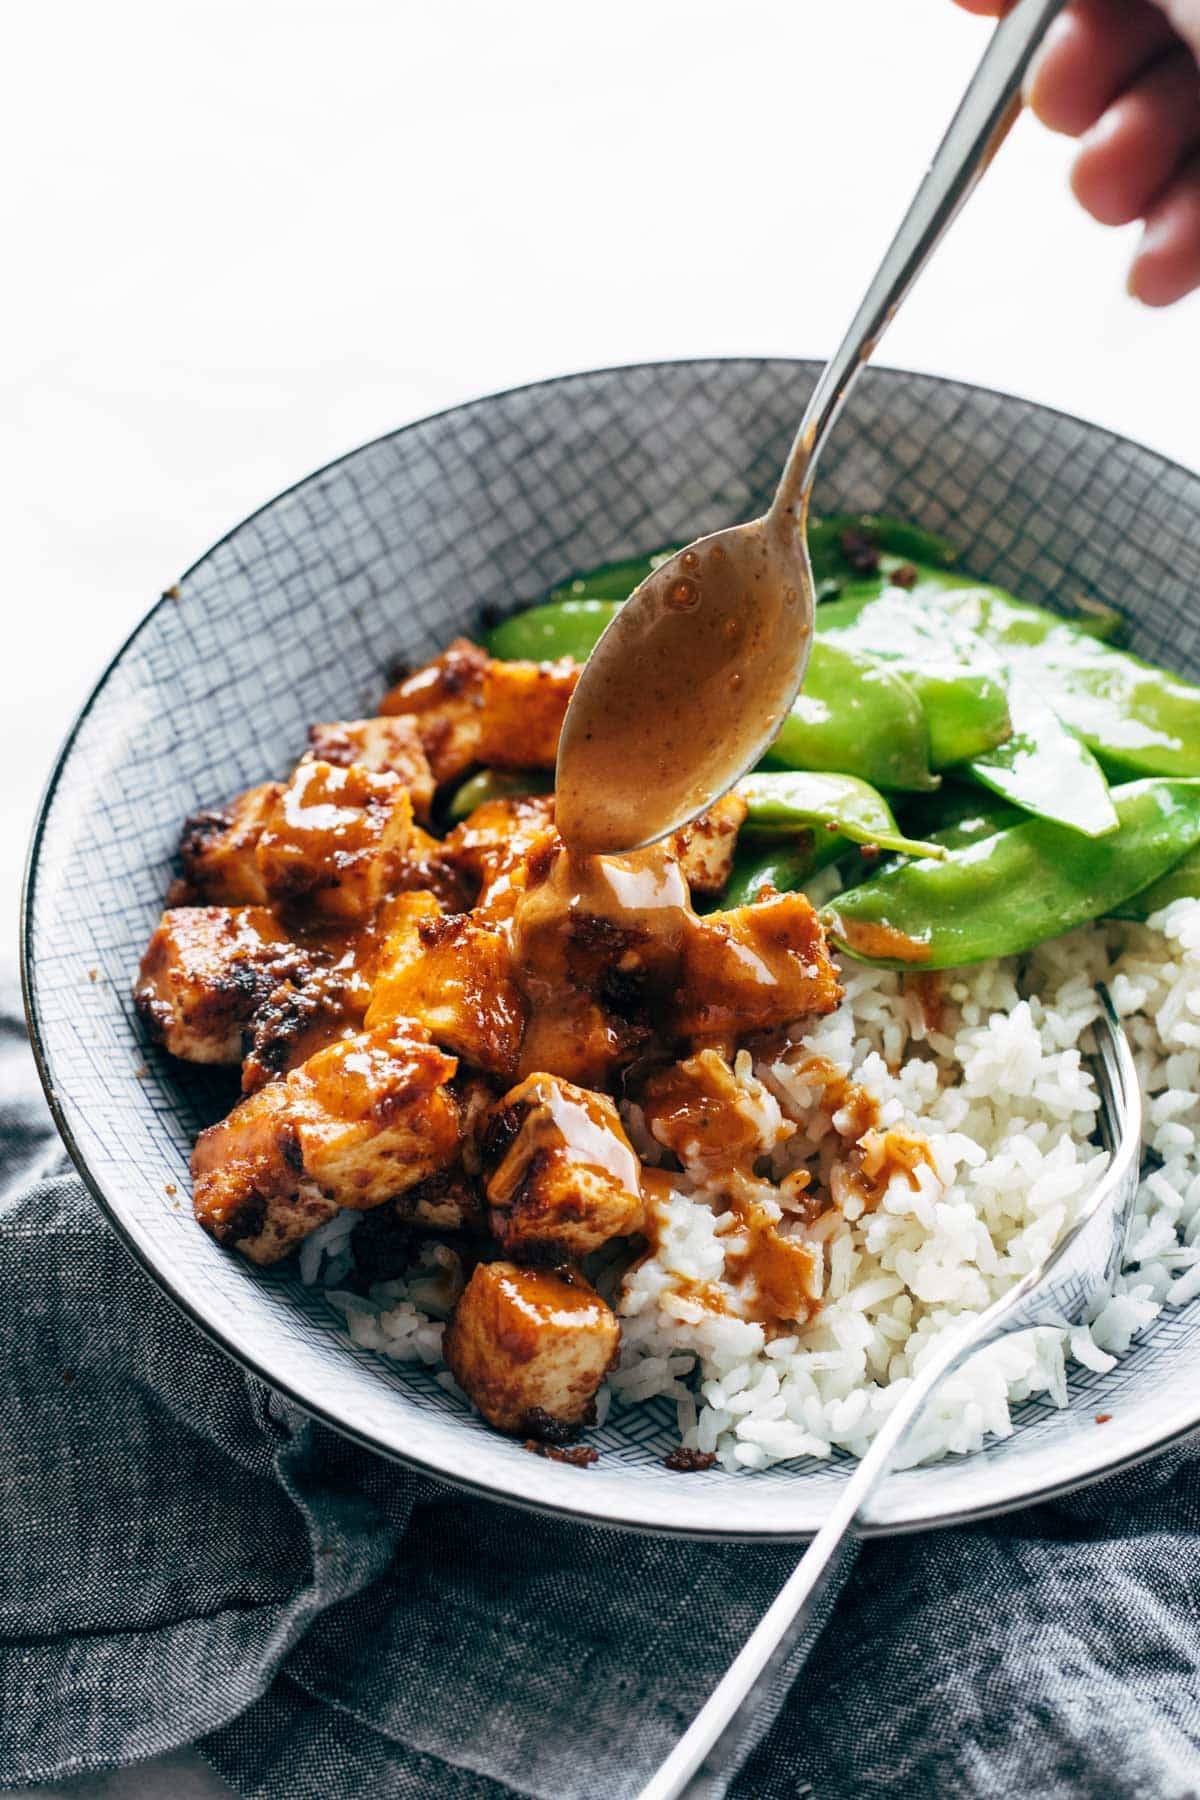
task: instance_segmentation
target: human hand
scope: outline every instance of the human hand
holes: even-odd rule
[[[1033,112],[1051,129],[1082,140],[1071,174],[1073,192],[1087,211],[1102,224],[1121,225],[1143,219],[1144,229],[1128,278],[1129,293],[1151,306],[1168,306],[1200,286],[1200,0],[1075,0],[1053,24],[1031,71],[1027,94]],[[997,16],[1010,11],[1014,0],[957,0],[968,12]]]

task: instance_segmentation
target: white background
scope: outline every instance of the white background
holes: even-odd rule
[[[821,355],[832,349],[979,55],[987,28],[935,0],[377,0],[62,0],[24,7],[6,25],[0,188],[3,583],[0,599],[0,963],[12,959],[19,873],[35,801],[55,748],[96,673],[144,608],[220,533],[283,486],[360,441],[456,400],[566,370],[649,358],[740,352]],[[1130,234],[1103,232],[1078,214],[1065,188],[1070,147],[1023,120],[887,341],[884,359],[1005,388],[1090,416],[1193,465],[1200,463],[1196,303],[1151,315],[1123,295]],[[175,1771],[160,1792],[183,1792]]]

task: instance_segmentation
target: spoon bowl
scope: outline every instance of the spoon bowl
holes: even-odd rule
[[[802,683],[812,642],[815,588],[804,533],[793,516],[772,511],[760,518],[701,538],[659,565],[615,615],[594,649],[566,719],[559,750],[556,813],[559,829],[572,848],[592,855],[638,849],[685,824],[726,790],[767,751]]]

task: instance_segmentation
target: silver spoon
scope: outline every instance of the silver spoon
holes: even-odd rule
[[[1019,87],[1038,43],[1066,0],[1023,0],[997,27],[955,117],[841,344],[824,370],[808,404],[767,514],[695,541],[656,569],[621,608],[597,644],[582,674],[567,713],[558,751],[556,821],[566,844],[581,852],[610,853],[640,848],[689,821],[727,790],[769,747],[801,687],[811,645],[815,589],[804,535],[817,459],[855,380],[935,247],[983,172],[1019,110]]]
[[[1142,1117],[1141,1093],[1130,1048],[1106,988],[1099,986],[1100,1015],[1095,1024],[1097,1083],[1101,1100],[1100,1133],[1111,1162],[1074,1228],[1055,1250],[988,1309],[945,1340],[911,1380],[786,1583],[686,1733],[639,1796],[639,1800],[700,1800],[720,1793],[781,1703],[806,1652],[823,1628],[840,1586],[837,1578],[867,1500],[885,1476],[900,1443],[943,1379],[985,1346],[1009,1334],[1041,1326],[1061,1327],[1078,1319],[1090,1299],[1111,1285],[1123,1261],[1126,1238],[1139,1178]]]

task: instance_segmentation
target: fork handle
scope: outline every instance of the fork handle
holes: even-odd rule
[[[822,1629],[841,1586],[841,1578],[855,1547],[854,1523],[873,1491],[887,1473],[895,1450],[941,1380],[985,1343],[992,1334],[976,1326],[957,1336],[932,1354],[896,1403],[852,1476],[845,1482],[829,1514],[792,1573],[682,1738],[641,1792],[637,1800],[710,1800],[724,1793],[727,1780],[756,1740],[763,1720],[774,1716],[799,1664]]]
[[[998,149],[1018,113],[1020,87],[1036,48],[1066,0],[1022,0],[997,27],[927,172],[842,341],[824,369],[806,409],[768,513],[772,526],[790,529],[805,522],[816,459],[860,371],[873,352],[912,285]]]

